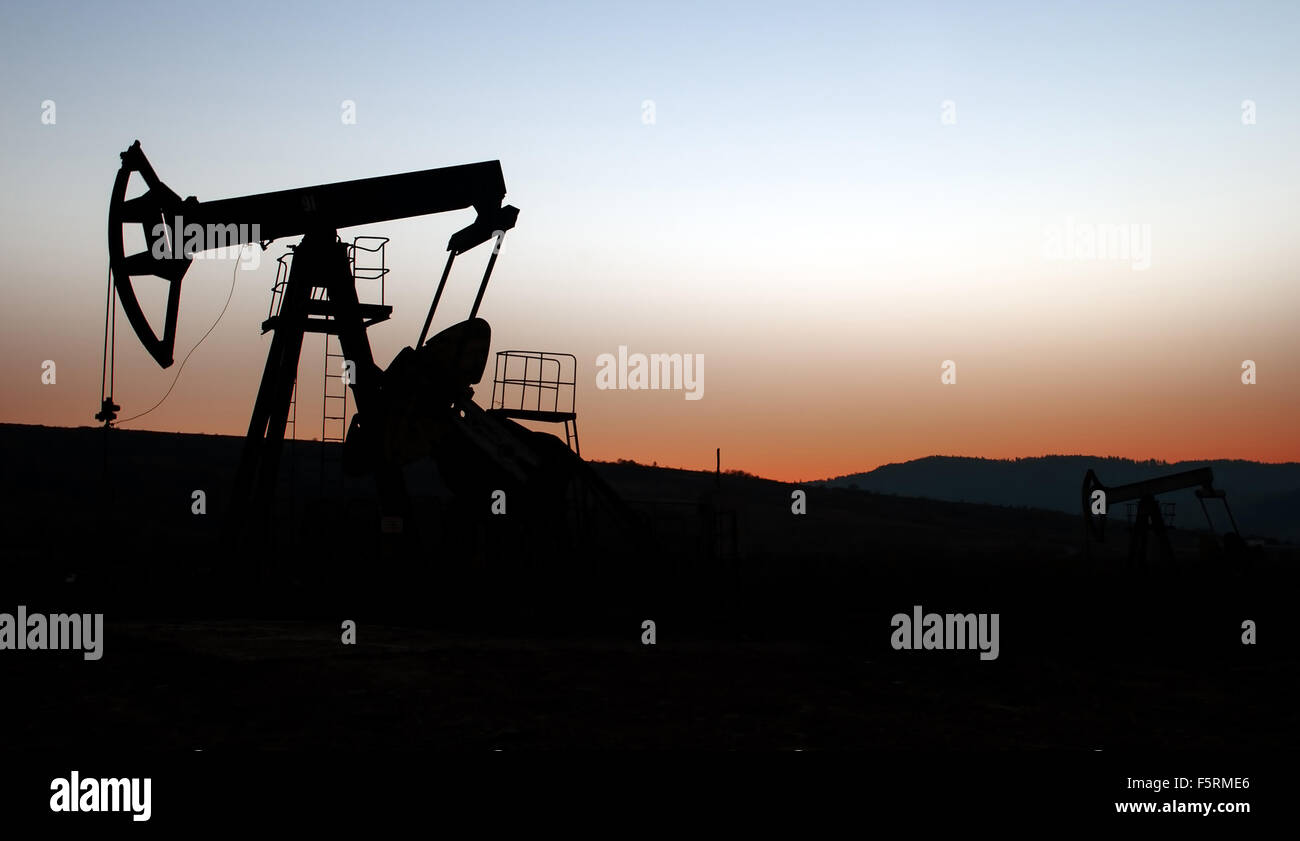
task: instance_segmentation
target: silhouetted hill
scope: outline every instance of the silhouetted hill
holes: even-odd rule
[[[975,551],[997,556],[1010,546],[1036,550],[1038,558],[1060,558],[1078,553],[1078,518],[1040,510],[1031,516],[1010,508],[858,493],[839,488],[808,487],[807,515],[791,515],[791,492],[798,486],[745,474],[687,470],[620,462],[590,462],[593,470],[645,519],[647,533],[677,557],[698,553],[701,541],[714,539],[702,524],[712,506],[735,518],[734,540],[729,523],[723,523],[732,550],[748,557],[814,557],[878,563],[953,555],[966,559]],[[8,550],[51,558],[68,539],[100,530],[113,533],[121,546],[204,544],[217,538],[243,441],[239,437],[88,427],[69,428],[0,424],[0,462],[5,465],[6,481],[0,484],[0,500],[15,522],[25,525],[9,534]],[[292,543],[319,531],[318,523],[375,515],[374,489],[370,480],[335,476],[338,445],[299,440],[286,448],[277,496],[283,537]],[[425,460],[408,465],[404,476],[416,506],[436,534],[444,518],[458,518],[431,462]],[[205,490],[208,517],[191,515],[192,493]],[[325,533],[339,534],[332,524]]]
[[[1146,466],[1114,460],[1061,457],[1010,462],[933,458],[805,487],[738,473],[715,474],[619,462],[590,464],[639,519],[637,528],[590,539],[588,550],[607,574],[656,578],[667,589],[674,574],[730,576],[725,563],[742,558],[747,583],[787,594],[800,587],[835,595],[853,590],[830,582],[847,575],[1002,575],[1023,583],[1025,572],[1073,569],[1085,563],[1077,501],[1081,477],[1089,465],[1109,484],[1179,469],[1187,465]],[[0,424],[0,462],[5,465],[0,500],[10,523],[0,547],[0,590],[25,580],[126,592],[206,595],[208,583],[238,580],[221,536],[242,439],[226,436]],[[384,557],[375,540],[380,515],[371,481],[337,476],[337,445],[301,442],[287,447],[272,519],[274,539],[263,543],[263,566],[273,578],[333,592],[349,592],[360,568],[379,587],[393,578],[374,567]],[[422,569],[456,575],[484,567],[475,560],[490,550],[512,563],[536,554],[530,543],[561,533],[559,524],[484,525],[489,502],[452,497],[427,459],[406,467]],[[1297,539],[1294,508],[1299,494],[1278,471],[1297,466],[1213,463],[1244,532]],[[1201,558],[1199,505],[1181,498],[1172,539],[1180,558]],[[1120,560],[1126,551],[1127,532],[1121,511],[1099,552]],[[792,493],[806,490],[806,513],[792,513]],[[207,494],[204,517],[191,510],[197,489]],[[632,581],[615,593],[640,594],[643,584]],[[524,541],[509,552],[488,541]],[[677,592],[704,593],[693,580]],[[518,591],[529,593],[527,580],[514,576]],[[438,586],[437,593],[458,594],[457,586]]]
[[[820,484],[894,495],[1007,506],[1040,508],[1077,514],[1080,509],[1080,487],[1086,471],[1092,469],[1106,485],[1117,485],[1207,466],[1213,470],[1217,486],[1227,492],[1227,500],[1243,534],[1272,537],[1300,543],[1300,463],[1269,464],[1242,460],[1218,460],[1167,462],[1075,455],[1054,455],[1010,460],[939,456],[886,465],[868,472],[837,477]],[[1177,504],[1176,525],[1186,528],[1202,528],[1205,520],[1192,489],[1161,496],[1162,500]],[[1210,512],[1220,533],[1228,527],[1220,505],[1209,502]]]

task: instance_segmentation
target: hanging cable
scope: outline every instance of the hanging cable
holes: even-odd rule
[[[186,364],[191,356],[216,328],[222,319],[227,310],[235,289],[237,275],[244,251],[247,247],[247,243],[242,246],[236,258],[229,293],[221,311],[214,322],[208,330],[191,349],[184,358],[169,388],[159,401],[147,410],[136,415],[118,422],[119,424],[134,421],[150,413],[159,407],[167,398],[175,387]]]
[[[112,395],[115,366],[115,342],[116,296],[112,278],[112,271],[110,262],[107,285],[103,356],[103,364],[101,374],[101,407],[95,418],[104,423],[105,427],[111,426],[120,407],[112,401]]]
[[[110,300],[111,320],[110,345],[111,359],[108,368],[109,383],[108,388],[108,396],[111,401],[115,383],[115,359],[116,353],[115,349],[116,333],[116,288],[112,283],[110,266]]]
[[[108,374],[110,347],[110,315],[115,309],[113,295],[112,273],[110,265],[107,277],[104,338],[103,345],[103,363],[101,377],[101,405],[111,394],[111,389],[108,385]]]

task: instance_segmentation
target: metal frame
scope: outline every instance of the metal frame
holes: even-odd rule
[[[1222,500],[1232,526],[1232,535],[1241,536],[1223,490],[1215,488],[1212,469],[1205,467],[1118,486],[1105,486],[1091,469],[1087,471],[1081,489],[1081,505],[1084,527],[1085,553],[1090,556],[1092,540],[1104,541],[1107,515],[1093,516],[1091,512],[1091,493],[1096,490],[1106,491],[1108,509],[1121,502],[1126,503],[1126,518],[1131,525],[1129,559],[1130,564],[1140,562],[1146,558],[1149,531],[1154,533],[1157,540],[1156,546],[1165,559],[1172,561],[1174,552],[1166,531],[1173,527],[1164,520],[1166,516],[1173,520],[1174,502],[1159,502],[1156,495],[1194,488],[1211,534],[1215,534],[1214,524],[1205,505],[1204,499],[1211,498]]]
[[[566,444],[580,456],[580,446],[576,421],[576,356],[568,353],[540,351],[504,350],[496,354],[490,411],[515,419],[564,424]],[[523,360],[524,370],[522,376],[511,376],[511,361]],[[519,389],[517,403],[509,398],[514,387]],[[550,407],[543,407],[543,395],[549,391]],[[536,377],[529,376],[535,361],[537,369]],[[569,379],[563,378],[568,360]],[[568,395],[567,401],[561,402],[566,388]],[[548,377],[548,370],[553,370],[553,377]],[[527,406],[532,395],[532,407]]]
[[[380,305],[386,304],[386,279],[389,269],[386,265],[386,246],[390,239],[386,237],[374,236],[357,236],[349,246],[348,259],[354,280],[380,280]],[[379,267],[365,266],[357,267],[357,251],[368,253],[378,253]],[[362,241],[375,243],[373,247],[362,245]]]

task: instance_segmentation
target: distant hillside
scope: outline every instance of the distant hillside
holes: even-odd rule
[[[650,538],[676,562],[693,557],[706,540],[729,544],[752,564],[819,564],[871,560],[875,568],[937,562],[1037,564],[1079,557],[1080,537],[1077,518],[1059,513],[873,494],[809,486],[807,515],[791,516],[791,485],[745,474],[671,469],[620,461],[589,464],[647,523],[638,539]],[[201,556],[217,539],[243,440],[237,437],[84,427],[70,428],[0,424],[0,505],[13,525],[0,542],[0,591],[7,559],[27,559],[39,566],[78,569],[120,549],[138,563],[137,553],[158,550],[160,564],[173,565],[176,557]],[[338,464],[329,451],[339,445],[300,441],[285,450],[277,496],[277,524],[283,544],[341,558],[348,551],[340,536],[377,512],[372,482],[322,476],[322,466]],[[411,463],[403,472],[424,533],[443,552],[438,534],[454,532],[461,513],[452,506],[430,460]],[[191,509],[193,489],[207,492],[207,517],[195,517]],[[715,520],[713,506],[724,514]]]
[[[1088,468],[1094,470],[1104,484],[1117,485],[1206,466],[1213,470],[1217,486],[1225,491],[1234,516],[1243,534],[1270,537],[1300,543],[1300,463],[1267,464],[1241,460],[1186,461],[1173,463],[1090,456],[1056,455],[1012,460],[935,456],[880,467],[868,472],[837,477],[819,484],[895,495],[1008,506],[1020,506],[1079,513],[1081,483]],[[1202,528],[1205,520],[1192,489],[1162,496],[1162,500],[1176,503],[1175,525],[1185,528]],[[1227,529],[1227,520],[1217,502],[1206,501],[1219,533]],[[1114,513],[1124,516],[1123,508]]]
[[[625,462],[591,462],[591,467],[647,522],[644,534],[676,562],[695,557],[706,542],[729,545],[755,569],[830,569],[835,564],[870,559],[874,569],[905,569],[914,564],[1037,565],[1080,558],[1078,497],[1081,478],[1090,465],[1110,485],[1193,467],[1085,457],[1053,457],[1006,462],[951,458],[930,458],[809,485],[807,515],[791,517],[791,485],[744,474],[670,469]],[[90,569],[110,561],[135,564],[150,558],[150,571],[197,567],[218,538],[242,442],[239,437],[0,424],[0,502],[11,524],[0,543],[0,591],[5,568]],[[283,545],[303,548],[303,557],[347,557],[343,535],[361,534],[361,524],[378,513],[371,481],[322,475],[338,445],[299,441],[286,448],[277,495],[276,522]],[[1300,509],[1300,465],[1263,465],[1246,462],[1212,462],[1244,533],[1300,543],[1296,512]],[[403,473],[432,554],[452,552],[439,535],[455,533],[461,515],[427,459],[410,464]],[[1198,545],[1188,530],[1202,526],[1200,508],[1190,493],[1175,496],[1181,548],[1195,554]],[[191,509],[193,489],[206,490],[208,517],[195,517]],[[1122,528],[1111,532],[1107,544],[1118,554],[1126,544]],[[199,559],[177,568],[175,559]]]

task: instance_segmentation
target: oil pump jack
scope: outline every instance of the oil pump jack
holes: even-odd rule
[[[516,225],[518,209],[502,203],[507,190],[498,160],[212,201],[183,200],[159,180],[137,141],[122,154],[109,209],[110,307],[115,293],[128,320],[147,351],[163,369],[172,365],[181,283],[195,253],[214,245],[186,238],[185,229],[223,229],[222,247],[301,236],[277,309],[262,326],[274,333],[235,478],[232,521],[239,532],[265,535],[304,333],[335,334],[352,372],[350,383],[357,409],[344,445],[344,467],[349,473],[374,475],[385,531],[402,532],[411,516],[401,465],[428,454],[434,458],[448,486],[460,494],[498,487],[524,491],[536,499],[556,499],[574,479],[618,509],[617,497],[560,438],[522,427],[507,408],[480,409],[470,398],[486,367],[491,337],[488,323],[477,316],[505,233]],[[478,218],[449,238],[447,260],[417,344],[401,351],[386,370],[373,359],[366,328],[389,318],[392,307],[360,303],[340,228],[473,207]],[[468,318],[425,340],[456,257],[490,240],[495,242]],[[169,283],[162,336],[156,334],[139,305],[132,278],[152,274]],[[123,224],[142,223],[148,248],[136,254],[124,254]],[[111,426],[119,409],[108,388],[96,418]],[[125,198],[131,176],[141,176],[148,190],[134,199]]]
[[[1206,467],[1113,487],[1105,486],[1091,469],[1084,476],[1081,492],[1082,512],[1085,530],[1085,548],[1091,552],[1091,540],[1104,541],[1106,513],[1112,505],[1136,501],[1136,517],[1131,531],[1128,557],[1130,564],[1143,563],[1148,557],[1149,534],[1155,534],[1155,550],[1163,561],[1173,562],[1174,554],[1156,495],[1196,487],[1195,493],[1212,531],[1214,527],[1205,503],[1205,499],[1218,499],[1222,501],[1233,530],[1225,535],[1224,551],[1234,552],[1244,547],[1224,491],[1215,488],[1212,469]],[[1097,491],[1104,493],[1104,498],[1093,498]]]

